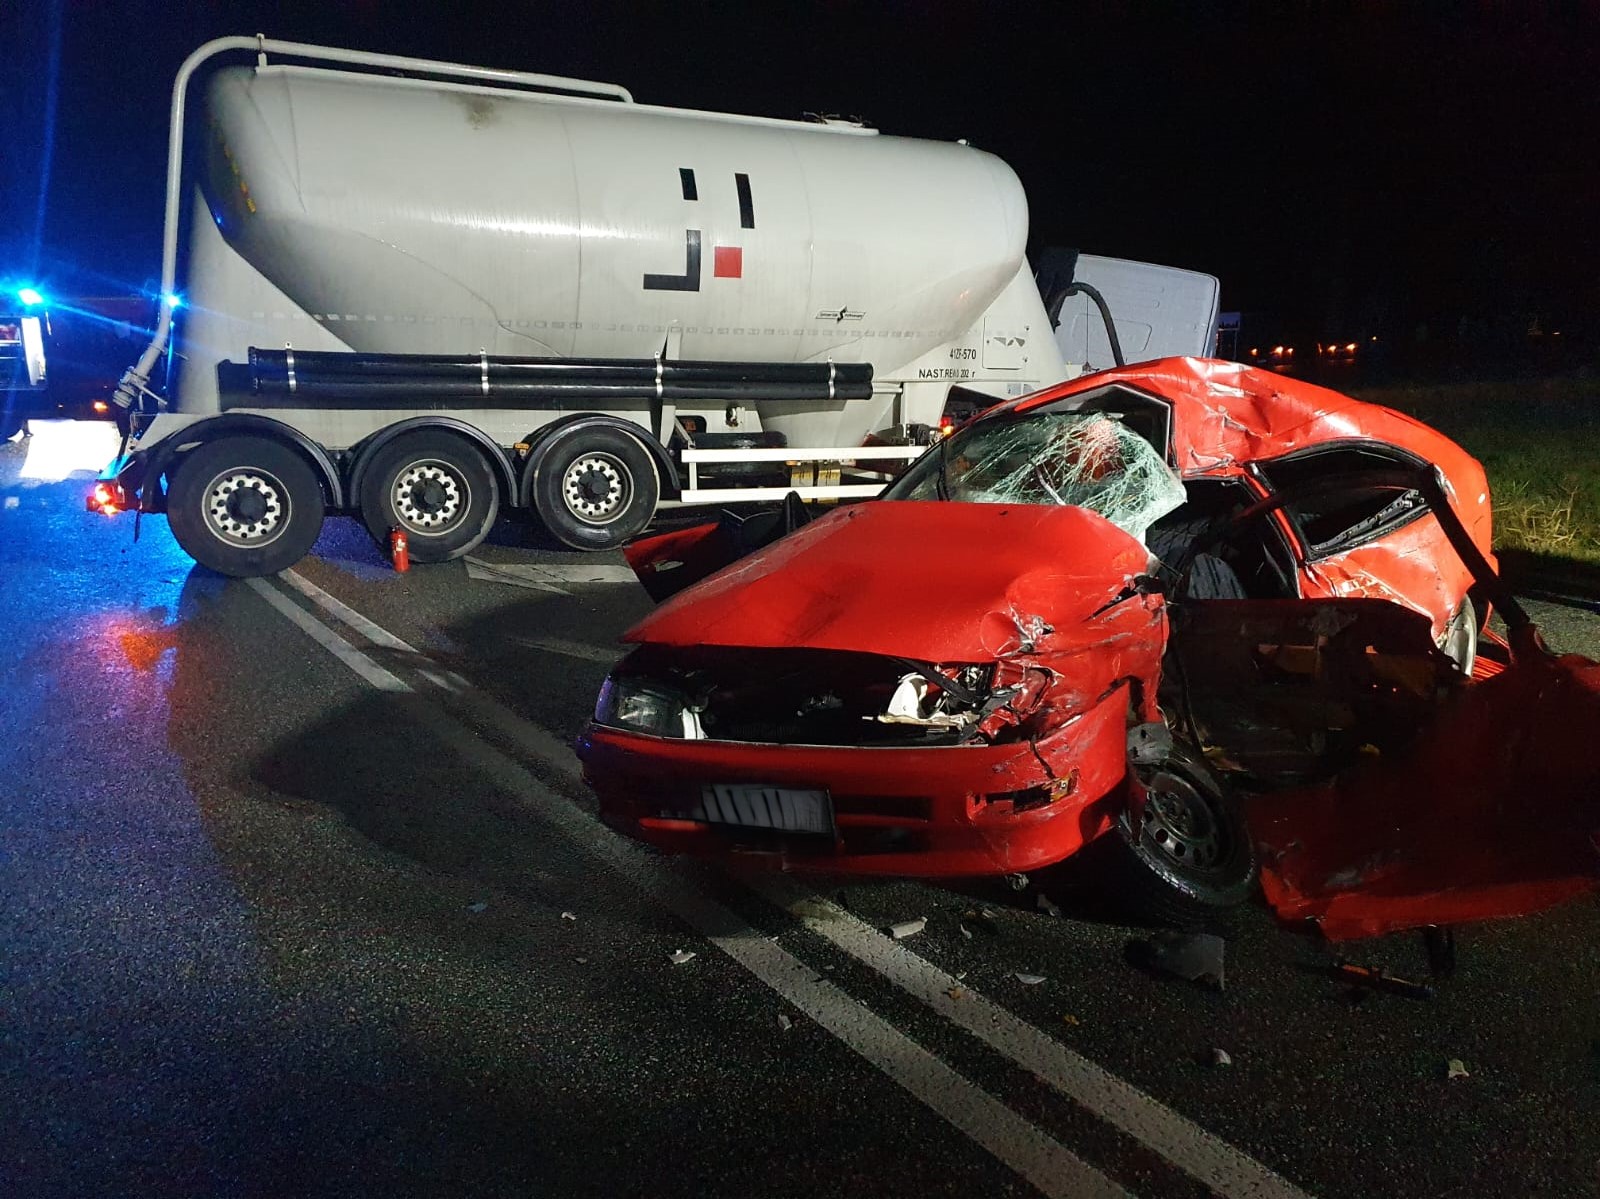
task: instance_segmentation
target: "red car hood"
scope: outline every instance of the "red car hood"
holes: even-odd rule
[[[839,510],[787,536],[670,599],[625,634],[624,641],[661,644],[834,649],[941,662],[983,662],[1013,652],[1041,635],[1038,620],[1057,630],[1047,649],[1067,649],[1081,626],[1148,568],[1149,554],[1139,541],[1090,510],[1069,507],[882,500]],[[1104,635],[1084,630],[1082,635],[1098,641]]]

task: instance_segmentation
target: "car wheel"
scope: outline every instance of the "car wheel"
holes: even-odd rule
[[[19,433],[27,433],[27,421],[19,417],[10,417],[0,416],[0,443],[6,443],[17,437]]]
[[[1458,669],[1465,675],[1469,676],[1473,673],[1478,645],[1479,621],[1475,606],[1470,598],[1464,598],[1460,607],[1448,621],[1444,632],[1438,640],[1439,648],[1456,663]]]
[[[219,573],[235,577],[256,577],[277,573],[303,558],[316,542],[327,506],[314,469],[297,453],[283,444],[263,438],[235,437],[205,443],[182,458],[173,475],[168,496],[168,522],[179,545],[197,562]]]
[[[401,435],[379,450],[362,475],[359,500],[363,523],[380,547],[386,549],[391,531],[398,527],[407,533],[410,557],[421,564],[453,560],[473,550],[486,538],[499,513],[499,495],[492,467],[480,451],[452,433],[425,430]]]
[[[1137,821],[1132,810],[1124,810],[1113,835],[1123,861],[1122,879],[1130,905],[1149,919],[1182,927],[1201,924],[1218,911],[1239,905],[1252,895],[1258,874],[1254,850],[1239,803],[1197,754],[1176,745],[1166,757],[1156,763],[1130,767],[1129,785],[1143,794],[1143,809]]]
[[[535,510],[550,532],[565,544],[581,550],[604,550],[618,547],[642,531],[654,515],[661,487],[654,459],[637,438],[616,428],[590,427],[554,435],[558,438],[543,454],[533,477],[531,500]]]

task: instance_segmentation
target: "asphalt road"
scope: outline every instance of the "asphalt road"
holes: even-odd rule
[[[313,559],[274,581],[228,582],[191,566],[159,519],[105,521],[81,510],[82,477],[53,482],[23,443],[0,447],[0,720],[0,1160],[0,1195],[1091,1195],[1594,1195],[1600,1188],[1600,909],[1593,901],[1460,933],[1460,966],[1430,1003],[1374,994],[1360,1003],[1313,970],[1331,951],[1250,908],[1229,926],[1227,990],[1217,993],[1137,971],[1123,957],[1135,930],[1065,879],[1042,882],[1066,914],[1054,919],[1003,886],[766,884],[651,855],[598,826],[566,745],[587,715],[620,633],[649,606],[633,583],[567,581],[540,568],[615,566],[615,560],[560,553],[509,523],[470,562],[393,573],[351,520],[330,520]],[[1578,609],[1538,607],[1554,644],[1600,657],[1600,620]],[[1361,946],[1361,959],[1416,978],[1426,971],[1418,939],[1394,936]],[[982,905],[997,931],[963,937],[958,917]],[[898,944],[877,930],[921,915],[927,930]]]

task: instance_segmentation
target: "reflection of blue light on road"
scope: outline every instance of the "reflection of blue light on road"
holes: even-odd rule
[[[19,473],[21,478],[47,482],[60,481],[72,475],[84,473],[97,475],[116,457],[120,436],[115,426],[107,422],[83,421],[36,421],[29,422],[32,433],[25,462]]]

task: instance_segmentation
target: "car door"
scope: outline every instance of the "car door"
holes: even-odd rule
[[[1252,473],[1271,493],[1283,496],[1282,508],[1302,559],[1302,592],[1308,596],[1385,599],[1398,602],[1428,616],[1435,637],[1443,636],[1452,616],[1461,608],[1473,581],[1454,551],[1423,495],[1410,483],[1428,464],[1406,452],[1378,442],[1346,442],[1322,445],[1255,465]]]

